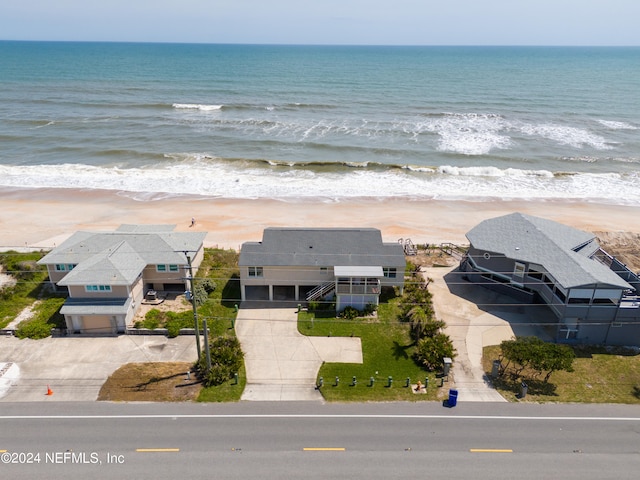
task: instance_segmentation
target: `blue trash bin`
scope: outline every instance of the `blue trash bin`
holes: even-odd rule
[[[451,407],[455,407],[457,404],[458,391],[455,389],[450,389],[449,391],[448,406]]]

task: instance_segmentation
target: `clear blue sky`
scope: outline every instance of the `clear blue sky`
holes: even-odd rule
[[[310,44],[458,45],[640,45],[640,0],[304,0],[0,0],[0,40],[40,40],[235,43]]]

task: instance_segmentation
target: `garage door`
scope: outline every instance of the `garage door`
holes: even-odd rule
[[[273,286],[273,299],[278,301],[287,300],[291,300],[291,301],[295,300],[295,286]]]
[[[245,296],[246,300],[254,301],[259,300],[263,301],[265,300],[269,300],[269,286],[245,286]]]
[[[84,316],[82,324],[82,333],[91,335],[92,334],[109,334],[113,333],[111,322],[111,316],[105,315],[94,315],[92,316]]]

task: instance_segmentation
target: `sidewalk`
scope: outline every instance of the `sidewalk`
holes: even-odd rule
[[[323,397],[315,387],[318,372],[322,362],[362,363],[362,352],[360,338],[343,337],[306,337],[297,331],[297,308],[280,308],[246,309],[241,308],[238,313],[235,328],[243,350],[247,377],[247,383],[241,400],[260,401],[296,401],[301,400],[322,401]]]

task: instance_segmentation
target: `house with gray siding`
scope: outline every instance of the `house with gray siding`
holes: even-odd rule
[[[203,258],[206,232],[174,232],[175,225],[123,225],[114,231],[104,232],[77,232],[42,258],[38,263],[47,267],[50,280],[56,289],[66,289],[68,297],[60,312],[64,315],[68,332],[98,335],[122,333],[129,326],[147,292],[184,291],[188,289],[187,280],[188,256],[191,260],[194,275]]]
[[[471,246],[459,267],[469,281],[508,295],[528,304],[545,303],[557,318],[556,338],[558,342],[619,345],[640,345],[640,303],[638,295],[640,284],[638,276],[600,247],[594,234],[576,229],[550,220],[518,213],[508,215],[483,221],[466,234]]]
[[[347,305],[362,309],[369,304],[378,305],[381,287],[397,287],[402,290],[404,283],[405,260],[403,246],[398,243],[385,243],[379,230],[371,228],[268,228],[263,231],[262,241],[244,243],[241,248],[239,260],[242,301],[264,300],[269,301],[282,300],[304,302],[331,298],[336,300],[336,309],[341,312]]]

